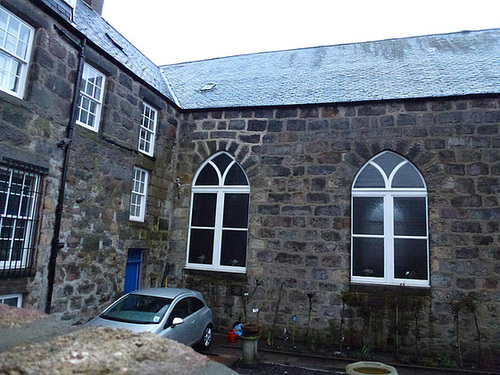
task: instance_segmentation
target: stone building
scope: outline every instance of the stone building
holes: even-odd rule
[[[294,323],[300,335],[356,347],[455,354],[455,321],[461,323],[464,351],[474,357],[477,319],[485,358],[499,357],[500,329],[498,325],[500,281],[499,223],[500,157],[500,30],[496,29],[247,55],[157,67],[100,17],[101,2],[51,0],[0,0],[1,83],[0,100],[1,225],[0,298],[6,302],[49,310],[67,321],[84,322],[125,290],[153,286],[185,286],[201,290],[214,310],[216,330],[223,331],[247,311],[249,319],[264,321],[264,330],[289,328]]]

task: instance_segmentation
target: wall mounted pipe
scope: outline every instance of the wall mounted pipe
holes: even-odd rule
[[[81,81],[85,60],[85,53],[87,41],[85,37],[81,42],[75,40],[63,30],[55,25],[53,26],[63,38],[67,40],[78,49],[79,55],[76,79],[71,109],[70,117],[66,129],[66,138],[58,143],[58,147],[63,150],[63,163],[60,181],[58,200],[56,208],[54,225],[50,256],[47,271],[47,292],[44,312],[50,315],[51,309],[57,260],[57,256],[60,248],[64,246],[60,241],[60,233],[64,203],[66,182],[73,132],[78,111]]]

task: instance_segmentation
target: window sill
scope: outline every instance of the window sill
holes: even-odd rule
[[[391,294],[417,296],[431,296],[431,289],[430,287],[389,285],[385,285],[352,283],[350,285],[350,291],[355,292],[371,294]]]
[[[247,277],[246,273],[236,273],[217,270],[202,270],[196,269],[184,268],[183,272],[187,275],[203,276],[207,276],[214,279],[219,279],[239,281],[246,281]]]

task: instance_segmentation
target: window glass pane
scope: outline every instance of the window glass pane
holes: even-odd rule
[[[20,22],[14,18],[12,17],[10,17],[10,19],[8,27],[8,33],[12,34],[16,36],[17,36],[19,32]]]
[[[15,55],[16,50],[17,38],[9,34],[7,34],[5,44],[5,49]]]
[[[190,243],[189,250],[189,263],[212,264],[213,250],[214,230],[208,229],[191,229]]]
[[[5,33],[4,29],[5,31],[7,29],[7,25],[8,15],[6,12],[1,9],[0,10],[0,36]]]
[[[20,261],[22,256],[22,251],[24,242],[23,240],[15,239],[14,239],[12,247],[12,253],[11,260],[14,261]]]
[[[195,185],[219,185],[219,178],[214,168],[209,164],[207,164],[200,173],[196,181]]]
[[[364,167],[364,168],[356,180],[354,188],[384,188],[385,186],[384,178],[382,176],[379,170],[377,170],[373,165],[369,164]]]
[[[190,298],[191,308],[191,312],[193,313],[203,308],[204,306],[203,302],[198,299],[194,297],[192,297]]]
[[[215,227],[216,204],[217,198],[217,194],[213,193],[195,193],[194,195],[192,215],[192,226],[211,227]]]
[[[10,297],[12,298],[7,298],[3,299],[2,303],[13,307],[17,307],[18,305],[18,297]]]
[[[414,236],[427,236],[426,213],[426,197],[394,197],[394,231],[395,235]]]
[[[395,255],[395,278],[426,280],[428,271],[427,267],[428,263],[427,254],[427,239],[394,239]]]
[[[19,40],[16,51],[16,55],[22,57],[20,58],[25,58],[27,49],[27,44],[24,43],[20,41]]]
[[[167,320],[166,325],[169,326],[172,324],[174,318],[178,317],[183,319],[190,315],[189,310],[189,303],[187,298],[185,298],[178,302],[173,309],[169,316]]]
[[[249,194],[225,194],[224,203],[224,209],[223,226],[227,228],[248,228],[248,214],[249,198]]]
[[[424,188],[425,186],[423,182],[422,178],[419,173],[413,165],[409,163],[407,163],[399,169],[395,175],[392,183],[392,187],[397,188]]]
[[[400,163],[405,161],[405,159],[399,155],[392,152],[384,152],[372,160],[377,164],[383,169],[387,176],[389,176],[395,167],[400,164]]]
[[[373,238],[353,237],[353,276],[379,277],[384,277],[384,239],[380,238]]]
[[[384,201],[382,197],[353,197],[353,234],[371,234],[384,235]]]
[[[16,216],[18,215],[20,200],[20,187],[17,185],[12,185],[11,188],[11,193],[9,196],[8,201],[7,214]]]
[[[245,267],[246,263],[247,231],[236,231],[224,230],[222,236],[221,264],[222,265],[240,267]]]
[[[10,246],[11,242],[10,239],[5,239],[4,234],[3,232],[0,238],[0,261],[8,261],[10,256]]]
[[[229,164],[233,161],[231,157],[224,153],[221,154],[217,156],[212,160],[219,169],[222,175]]]
[[[0,215],[3,215],[5,210],[5,205],[7,197],[8,187],[9,182],[10,178],[10,173],[5,170],[0,169]]]
[[[19,36],[20,40],[27,44],[29,40],[30,33],[30,29],[24,25],[21,25],[20,33]],[[20,55],[20,57],[24,58],[25,56]]]
[[[239,165],[235,163],[231,168],[226,176],[224,184],[227,185],[248,185],[248,182],[245,173]]]

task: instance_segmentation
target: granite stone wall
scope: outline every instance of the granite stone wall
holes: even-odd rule
[[[500,334],[498,325],[500,280],[499,225],[500,157],[500,100],[498,96],[455,100],[444,99],[321,106],[232,110],[188,113],[183,115],[180,127],[177,170],[182,182],[180,195],[174,199],[169,261],[179,265],[171,279],[177,284],[194,287],[205,292],[215,310],[217,329],[226,329],[242,316],[242,293],[261,283],[249,304],[249,309],[260,308],[259,318],[268,330],[274,319],[281,287],[283,291],[277,322],[279,329],[289,327],[291,319],[296,316],[303,336],[307,328],[309,305],[308,293],[314,293],[311,329],[316,329],[325,340],[338,340],[343,307],[342,296],[351,295],[343,310],[348,322],[344,326],[345,344],[356,345],[368,341],[372,347],[386,348],[401,344],[410,352],[417,345],[428,350],[454,351],[454,315],[452,303],[467,295],[475,298],[484,343],[498,353]],[[420,170],[428,187],[429,205],[430,261],[431,286],[428,290],[403,287],[359,286],[350,284],[350,197],[352,181],[365,162],[383,150],[391,150],[404,156]],[[197,169],[208,156],[225,149],[235,156],[248,174],[251,190],[250,229],[246,276],[183,270],[186,254],[191,182]],[[470,311],[462,310],[459,317],[468,351],[474,352],[475,329]],[[398,334],[394,330],[396,310],[399,310]]]
[[[52,312],[63,319],[75,322],[85,322],[122,293],[128,249],[143,249],[141,287],[160,286],[164,273],[169,235],[170,195],[176,176],[172,169],[174,158],[178,120],[178,113],[163,97],[111,59],[107,58],[89,42],[86,51],[86,61],[107,76],[100,125],[97,133],[75,124],[70,154],[60,239],[62,246],[58,255],[53,299]],[[65,29],[64,25],[31,2],[21,1],[2,2],[2,5],[36,28],[33,53],[29,67],[25,97],[21,100],[0,91],[0,164],[3,156],[48,168],[48,174],[43,176],[40,204],[40,224],[35,237],[37,271],[35,277],[16,279],[6,278],[0,279],[1,294],[24,293],[24,306],[44,309],[47,288],[47,269],[63,162],[63,150],[57,146],[65,137],[75,86],[78,52],[54,27]],[[129,209],[134,165],[149,171],[149,180],[145,223],[129,221]],[[149,157],[137,151],[143,101],[158,110],[155,156]],[[76,40],[81,36],[66,32]]]

